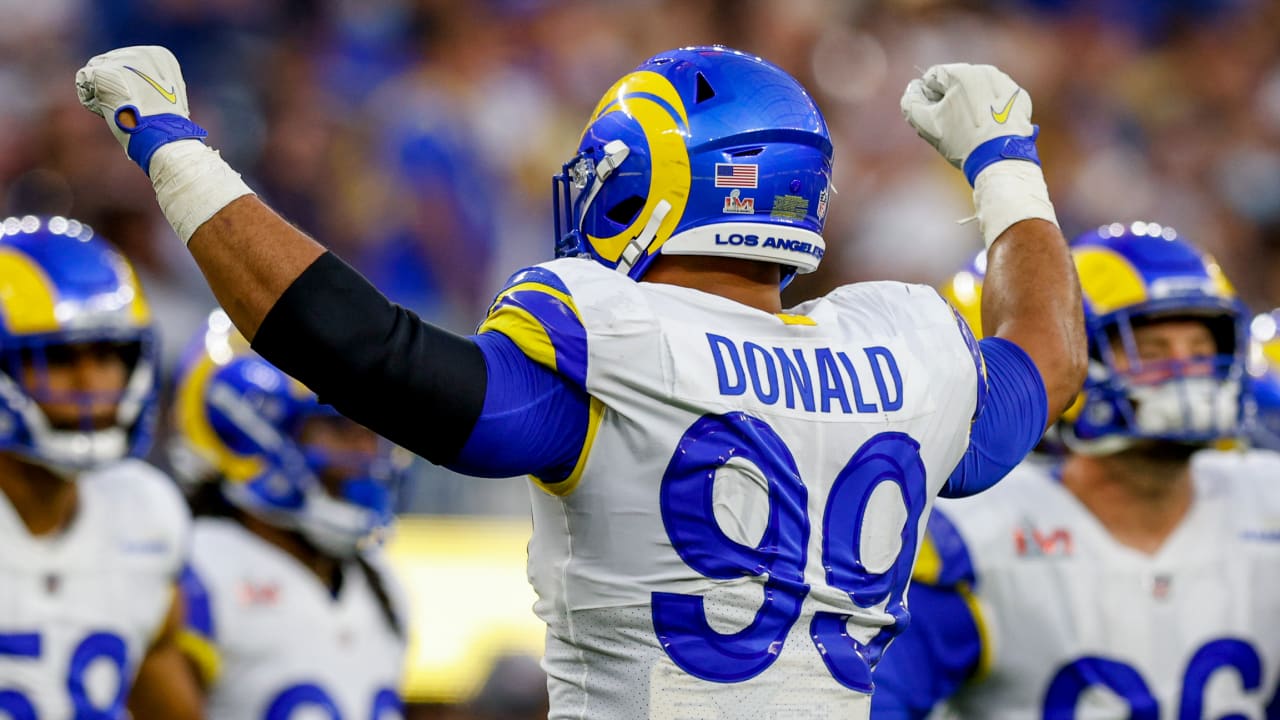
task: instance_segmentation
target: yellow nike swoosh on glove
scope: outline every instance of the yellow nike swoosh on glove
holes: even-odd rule
[[[997,112],[994,107],[990,108],[993,119],[999,124],[1004,124],[1007,120],[1013,104],[1017,96],[1020,92],[1022,88],[1018,88],[1010,98],[1001,111]]]
[[[167,91],[153,79],[146,74],[130,66],[123,66],[128,70],[134,73],[143,79],[157,91],[169,102],[173,104],[177,103],[177,97],[175,93],[176,87],[172,87]]]

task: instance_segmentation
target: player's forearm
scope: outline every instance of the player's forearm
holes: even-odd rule
[[[1079,284],[1067,244],[1057,226],[1045,220],[1031,219],[1016,223],[1001,233],[988,252],[987,273],[983,288],[982,321],[989,334],[1015,343],[1030,356],[1043,378],[1048,402],[1050,424],[1072,402],[1084,379],[1087,349]]]
[[[200,226],[191,237],[189,248],[215,295],[238,329],[250,340],[254,338],[263,320],[285,291],[324,251],[321,246],[281,218],[255,196],[245,195],[233,201]]]

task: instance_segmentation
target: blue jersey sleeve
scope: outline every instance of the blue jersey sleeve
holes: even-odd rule
[[[1023,460],[1041,439],[1048,417],[1047,397],[1042,378],[1030,357],[1014,343],[995,337],[981,340],[978,344],[986,374],[986,389],[980,410],[972,426],[969,447],[940,493],[944,497],[962,497],[975,494],[992,486]]]
[[[887,720],[914,720],[926,717],[937,704],[952,696],[965,682],[982,674],[988,662],[982,615],[974,595],[975,577],[972,564],[962,539],[945,516],[935,510],[930,519],[908,596],[911,620],[905,631],[888,647],[874,671],[874,686],[871,717]]]
[[[485,332],[472,338],[484,355],[488,374],[483,410],[456,460],[449,464],[450,469],[469,475],[485,477],[504,477],[526,473],[533,467],[538,480],[547,485],[562,483],[573,475],[586,441],[593,404],[589,397],[570,380],[533,360],[510,338],[500,332]]]
[[[203,686],[208,687],[214,684],[220,676],[221,662],[211,601],[206,585],[191,565],[186,565],[181,572],[177,585],[183,612],[183,624],[177,636],[177,643],[180,650],[196,668]]]
[[[578,389],[585,389],[588,359],[586,330],[571,292],[558,275],[544,267],[535,266],[518,272],[510,278],[494,300],[479,330],[481,334],[496,332],[510,338],[525,356],[561,376]]]

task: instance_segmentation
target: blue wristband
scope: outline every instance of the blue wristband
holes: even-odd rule
[[[176,114],[160,114],[145,116],[139,115],[136,107],[127,105],[118,108],[115,114],[116,126],[131,136],[127,150],[128,156],[133,160],[149,175],[150,160],[156,151],[164,145],[178,140],[189,139],[203,140],[208,135],[207,131],[189,119]],[[126,110],[133,110],[138,117],[138,124],[132,128],[124,127],[119,120],[120,113]]]
[[[986,141],[975,148],[964,161],[963,171],[970,185],[973,186],[977,176],[984,169],[990,165],[1000,161],[1012,159],[1029,161],[1041,166],[1035,143],[1039,130],[1038,125],[1033,125],[1033,132],[1031,136],[1002,136]]]

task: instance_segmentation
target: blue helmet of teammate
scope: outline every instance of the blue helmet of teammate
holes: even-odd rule
[[[1141,439],[1200,444],[1239,437],[1248,405],[1247,360],[1249,349],[1248,312],[1214,260],[1177,235],[1173,229],[1153,223],[1136,222],[1127,226],[1115,222],[1075,238],[1072,249],[1083,292],[1090,361],[1089,373],[1079,397],[1063,416],[1063,439],[1073,451],[1104,455],[1124,449]],[[1217,355],[1193,361],[1143,361],[1135,341],[1135,327],[1164,319],[1193,319],[1204,323],[1215,340]]]
[[[1248,368],[1252,405],[1245,428],[1245,435],[1250,445],[1280,452],[1280,308],[1254,316],[1250,325],[1252,343]]]
[[[714,255],[777,263],[783,267],[783,282],[817,268],[826,247],[821,235],[830,199],[833,149],[826,122],[810,95],[788,73],[758,57],[720,46],[683,48],[655,55],[615,83],[598,103],[583,133],[577,151],[553,182],[557,256],[585,255],[639,280],[658,254]]]
[[[984,337],[981,319],[981,303],[982,289],[985,278],[987,255],[984,249],[976,255],[964,268],[950,277],[938,288],[939,292],[965,321],[978,339]]]
[[[335,557],[351,557],[367,544],[379,541],[392,521],[409,456],[338,413],[304,386],[253,352],[222,310],[216,310],[189,347],[179,370],[174,410],[175,438],[170,449],[179,478],[190,484],[218,479],[225,498],[242,510],[275,525],[299,532],[319,549]],[[340,442],[338,448],[324,437],[360,438],[363,443]]]
[[[156,340],[150,310],[131,264],[117,250],[81,222],[60,217],[44,218],[28,216],[0,221],[0,451],[13,453],[60,472],[74,472],[145,452],[153,438],[158,381]],[[107,394],[100,391],[71,391],[51,386],[50,368],[70,359],[75,346],[116,354],[124,362],[124,386]],[[66,416],[55,422],[42,406],[75,407],[78,420],[69,423]],[[95,415],[94,408],[106,405],[115,407],[110,423]]]

